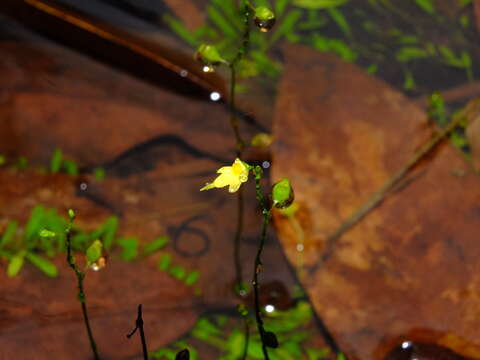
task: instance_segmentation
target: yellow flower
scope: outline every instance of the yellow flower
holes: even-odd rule
[[[237,191],[242,183],[247,181],[248,179],[249,170],[246,164],[237,158],[231,166],[226,166],[221,168],[216,172],[220,174],[212,183],[208,183],[202,188],[199,190],[202,191],[207,190],[215,188],[222,188],[229,185],[229,192],[233,193]]]

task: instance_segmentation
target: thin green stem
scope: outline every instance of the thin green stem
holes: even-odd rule
[[[265,332],[263,320],[261,314],[259,295],[259,283],[258,276],[262,269],[262,262],[261,257],[267,236],[267,232],[271,216],[271,209],[267,208],[264,194],[261,187],[262,169],[258,166],[254,168],[256,192],[256,196],[261,206],[263,219],[261,236],[259,245],[255,259],[252,284],[254,291],[255,315],[258,331],[260,335],[262,343],[262,349],[265,360],[269,360],[268,349],[265,340]]]
[[[67,262],[74,272],[77,278],[78,299],[81,304],[82,312],[85,325],[90,344],[95,360],[100,360],[98,353],[97,348],[90,325],[88,313],[86,303],[86,298],[83,285],[83,281],[85,277],[85,273],[80,270],[75,263],[75,260],[72,254],[71,249],[71,236],[72,220],[71,220],[66,230],[67,254]]]

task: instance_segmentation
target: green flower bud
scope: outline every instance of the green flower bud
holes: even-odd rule
[[[72,222],[75,218],[75,213],[73,209],[69,209],[68,212],[69,217]]]
[[[293,203],[294,199],[294,192],[291,186],[289,179],[285,178],[278,182],[273,185],[272,190],[272,195],[273,205],[277,208],[283,209],[287,207]]]
[[[195,54],[195,59],[204,65],[203,70],[205,72],[214,72],[214,66],[218,66],[222,63],[226,63],[225,59],[223,59],[217,49],[214,45],[201,44],[197,50]]]
[[[257,26],[262,32],[267,32],[272,29],[274,25],[276,20],[275,18],[275,14],[268,8],[264,6],[260,6],[256,8],[255,7],[255,12],[254,21]]]
[[[86,257],[88,261],[88,263],[95,263],[102,255],[103,249],[103,245],[101,241],[100,240],[96,240],[87,248],[86,253]]]
[[[103,245],[100,240],[95,240],[86,251],[87,264],[88,268],[89,268],[95,271],[98,271],[104,268],[107,264],[107,257],[105,254]]]
[[[273,136],[267,133],[258,133],[253,137],[251,141],[251,145],[255,147],[267,147],[271,145],[273,141]]]

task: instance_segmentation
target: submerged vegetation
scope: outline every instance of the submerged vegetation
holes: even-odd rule
[[[276,26],[267,37],[253,32],[250,43],[251,51],[239,64],[239,77],[246,78],[260,75],[275,78],[280,75],[282,67],[277,45],[282,40],[291,43],[304,44],[319,51],[332,53],[348,61],[357,63],[370,73],[375,74],[410,94],[426,94],[439,89],[432,73],[440,72],[452,82],[448,87],[467,81],[473,81],[476,75],[474,69],[480,55],[480,49],[474,40],[473,5],[471,0],[453,2],[447,10],[428,0],[412,0],[397,2],[386,0],[371,0],[367,2],[358,0],[271,0],[276,16]],[[180,20],[169,14],[163,16],[163,20],[177,36],[194,48],[205,42],[217,44],[218,50],[228,58],[235,53],[236,45],[241,38],[241,22],[238,17],[238,8],[235,0],[210,0],[206,10],[207,18],[205,24],[190,32]],[[269,1],[263,0],[262,5],[268,5]]]
[[[319,51],[332,53],[347,61],[359,63],[368,71],[392,80],[392,73],[402,73],[402,87],[411,94],[424,91],[431,85],[420,84],[418,77],[425,65],[453,69],[464,79],[472,81],[476,75],[474,68],[477,48],[467,39],[471,23],[468,11],[472,1],[461,1],[457,7],[461,15],[455,35],[445,40],[436,37],[429,28],[433,22],[448,23],[457,21],[446,17],[431,0],[409,0],[400,4],[385,0],[368,0],[369,11],[355,6],[356,0],[278,0],[273,3],[261,0],[254,4],[248,0],[210,0],[207,10],[208,22],[194,31],[188,31],[179,20],[168,14],[163,19],[179,37],[196,49],[195,58],[206,73],[225,67],[230,73],[229,117],[236,154],[230,166],[221,166],[212,182],[198,187],[199,191],[223,189],[235,195],[237,203],[236,229],[231,238],[234,250],[232,263],[235,268],[235,285],[232,290],[236,297],[236,305],[227,310],[228,316],[220,311],[202,314],[191,331],[170,345],[149,351],[147,347],[148,328],[144,329],[142,305],[138,305],[134,329],[126,337],[139,333],[144,359],[153,358],[175,360],[197,359],[201,357],[197,348],[199,343],[209,346],[223,360],[245,359],[286,360],[318,360],[333,356],[340,360],[346,359],[339,349],[320,348],[309,342],[315,324],[313,310],[304,295],[296,296],[289,309],[276,309],[273,304],[263,304],[260,299],[262,290],[261,275],[265,270],[262,259],[273,210],[278,209],[289,219],[297,210],[299,204],[294,204],[294,191],[290,179],[283,178],[266,191],[263,167],[243,160],[247,147],[271,144],[272,136],[264,133],[256,135],[252,141],[246,141],[241,133],[235,110],[236,95],[240,89],[238,79],[256,76],[278,78],[282,67],[277,45],[280,40],[305,44]],[[89,318],[84,285],[90,270],[98,271],[107,265],[107,252],[126,262],[138,261],[156,255],[157,268],[183,284],[194,288],[198,296],[202,291],[197,285],[201,275],[199,270],[182,267],[168,250],[169,238],[165,235],[158,236],[149,242],[144,242],[133,236],[119,237],[120,220],[115,216],[108,217],[96,230],[87,231],[74,224],[75,213],[69,209],[68,218],[58,214],[56,209],[38,205],[33,207],[27,223],[22,227],[16,219],[7,219],[0,238],[0,258],[7,264],[6,271],[9,277],[20,276],[24,263],[29,263],[51,278],[59,274],[54,258],[66,254],[66,262],[75,274],[77,283],[77,298],[80,303],[89,342],[95,359],[101,359],[94,336],[95,325]],[[332,243],[377,205],[390,192],[401,184],[406,174],[447,135],[456,147],[468,153],[468,143],[464,135],[465,115],[450,108],[440,94],[434,93],[429,99],[429,117],[442,128],[384,186],[360,212],[353,215],[353,220],[330,238]],[[256,215],[263,220],[256,251],[251,260],[251,282],[245,281],[240,259],[240,245],[243,235],[244,187],[253,184],[257,201]],[[65,157],[61,149],[56,149],[43,173],[54,174],[64,173],[74,178],[82,172],[73,160]],[[23,157],[10,163],[6,157],[0,155],[0,166],[10,165],[19,171],[28,168],[28,160]],[[405,14],[413,8],[423,19],[413,26]],[[98,182],[105,179],[105,170],[99,167],[92,171]],[[363,40],[366,36],[375,40],[367,43]]]

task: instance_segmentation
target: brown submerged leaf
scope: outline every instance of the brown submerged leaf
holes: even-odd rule
[[[286,71],[281,84],[273,134],[276,140],[273,150],[273,180],[287,176],[291,181],[300,207],[296,228],[289,219],[277,215],[275,220],[281,241],[292,265],[303,264],[302,282],[308,292],[316,310],[347,355],[361,359],[382,358],[386,352],[380,354],[375,351],[385,341],[408,333],[415,328],[434,329],[448,335],[460,337],[473,346],[468,349],[453,340],[441,343],[461,354],[478,358],[480,296],[478,228],[480,221],[480,179],[463,160],[461,155],[446,143],[437,149],[433,156],[359,223],[341,236],[331,257],[320,267],[318,262],[324,250],[326,239],[401,167],[429,137],[429,132],[425,131],[426,115],[403,96],[381,81],[367,75],[354,65],[346,63],[330,55],[318,53],[301,46],[286,47]],[[300,255],[297,246],[300,242],[304,245]]]

